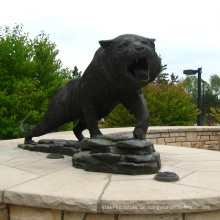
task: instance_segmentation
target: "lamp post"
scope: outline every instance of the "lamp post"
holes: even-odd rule
[[[205,81],[203,80],[202,79],[203,87],[203,106],[202,117],[204,120],[204,85]]]
[[[198,68],[198,70],[191,70],[193,69],[185,70],[184,69],[183,74],[188,75],[196,75],[197,72],[198,74],[198,97],[197,106],[200,112],[201,112],[201,78],[202,68]],[[201,126],[201,113],[200,113],[197,118],[197,125],[200,126]]]

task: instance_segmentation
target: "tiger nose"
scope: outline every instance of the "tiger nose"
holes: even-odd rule
[[[134,48],[138,51],[142,51],[144,48],[143,44],[139,42],[135,42],[134,44]]]

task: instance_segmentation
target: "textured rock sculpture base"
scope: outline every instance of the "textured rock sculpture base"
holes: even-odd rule
[[[82,152],[76,153],[73,157],[73,166],[84,169],[88,171],[104,172],[120,174],[128,174],[132,175],[143,174],[150,174],[157,173],[161,166],[159,153],[155,152],[153,144],[150,140],[141,140],[130,138],[127,136],[99,136],[99,138],[93,139],[86,139],[82,141],[81,146]]]
[[[122,135],[120,136],[99,136],[94,139],[84,139],[80,142],[76,141],[56,140],[40,140],[39,142],[31,144],[23,144],[19,145],[20,148],[36,151],[51,153],[61,153],[66,155],[73,156],[73,167],[80,168],[89,171],[99,172],[103,172],[119,174],[127,174],[131,175],[146,174],[152,174],[157,173],[161,167],[160,154],[155,151],[153,144],[150,140],[145,140],[133,139],[133,135]]]

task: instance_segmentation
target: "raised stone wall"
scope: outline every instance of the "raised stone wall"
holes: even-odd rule
[[[7,206],[7,204],[1,203],[0,204],[0,220],[9,220],[9,214],[8,211],[9,213]]]
[[[219,150],[220,148],[220,127],[207,127],[199,126],[197,127],[150,127],[147,134],[146,138],[151,140],[154,144],[164,145],[168,145],[186,147],[198,148],[200,149]]]
[[[8,219],[16,220],[24,220],[22,219],[41,220],[131,220],[135,219],[140,220],[161,220],[159,219],[168,220],[205,220],[209,219],[212,220],[216,219],[220,219],[220,211],[201,212],[197,213],[198,212],[192,213],[182,213],[166,214],[150,215],[144,214],[146,215],[123,214],[100,214],[92,213],[76,212],[57,210],[40,208],[34,207],[11,205],[7,208],[6,204],[0,203],[0,220],[10,220]]]
[[[0,212],[0,220],[21,220],[25,219],[38,220],[92,220],[131,220],[135,219],[140,220],[157,220],[161,219],[166,220],[205,220],[220,219],[219,201],[219,190],[218,186],[219,178],[219,152],[210,152],[196,149],[188,149],[191,148],[200,148],[218,150],[219,146],[220,127],[204,127],[201,126],[197,127],[150,127],[147,134],[147,139],[149,139],[161,149],[172,148],[174,152],[175,157],[168,162],[177,162],[179,158],[176,158],[177,152],[189,151],[190,160],[188,162],[187,156],[178,156],[185,159],[179,163],[181,163],[183,168],[174,165],[170,166],[165,161],[165,167],[173,168],[175,172],[181,173],[181,169],[185,174],[181,177],[183,182],[173,184],[172,190],[176,188],[176,192],[181,192],[180,196],[184,195],[190,196],[193,189],[200,189],[199,193],[203,191],[205,196],[207,192],[207,198],[201,195],[201,205],[211,206],[215,207],[211,209],[179,210],[174,210],[170,212],[155,212],[151,214],[147,213],[145,214],[137,212],[118,212],[105,212],[107,214],[93,213],[96,209],[86,212],[85,209],[73,209],[78,212],[69,209],[70,206],[64,210],[63,202],[67,203],[74,200],[69,200],[65,197],[63,201],[57,200],[53,201],[54,206],[46,206],[49,208],[33,207],[39,205],[43,200],[37,200],[41,198],[38,193],[38,188],[34,193],[28,189],[34,190],[32,183],[36,189],[35,179],[30,184],[27,178],[22,184],[26,184],[30,187],[25,187],[25,190],[21,192],[17,191],[9,183],[10,178],[6,178],[4,171],[0,179],[4,179],[2,187],[0,190],[1,195]],[[21,182],[16,180],[21,179],[21,168],[19,164],[22,160],[26,164],[29,159],[23,155],[19,157],[20,151],[10,148],[6,149],[6,141],[2,146],[3,151],[2,158],[2,170],[7,168],[12,172],[8,172],[9,177],[12,175],[13,185],[21,186]],[[203,158],[204,153],[209,153],[204,164],[213,163],[209,168],[210,172],[203,170],[201,166],[203,159],[200,163],[198,170],[189,168],[191,166],[185,167],[184,165],[192,161],[192,155],[198,155],[200,151],[202,152],[199,158]],[[132,183],[141,184],[140,186],[147,187],[147,182],[151,183],[154,180],[144,179],[139,179],[140,177],[131,176],[129,181],[120,179],[120,174],[112,183],[121,182],[121,186],[126,187],[129,182]],[[51,183],[53,176],[55,176],[57,181],[60,177],[57,172],[55,175],[49,174],[47,179],[44,172],[41,177],[36,174],[32,174],[28,168],[28,172],[22,171],[22,173],[31,174],[31,178],[36,178],[36,181],[40,179],[44,182],[45,178]],[[31,195],[36,196],[36,200],[30,204],[30,202],[25,203],[25,197]],[[119,131],[114,133],[107,133],[114,135],[126,133],[131,133],[133,129],[127,129],[126,132]],[[45,164],[51,164],[47,162],[35,163],[36,168],[34,170],[40,166],[46,168]],[[32,155],[30,159],[37,157],[40,161],[41,154],[37,155],[33,152],[31,152]],[[190,199],[190,205],[198,205],[198,199],[194,200]],[[59,194],[60,193],[54,192],[51,198],[60,199]],[[161,146],[159,145],[173,145],[188,148],[181,148]],[[111,186],[109,180],[105,180],[103,186]],[[52,200],[46,195],[42,194],[48,203]],[[96,176],[94,182],[94,178],[89,180],[96,185],[98,181]],[[104,198],[99,196],[97,198],[100,205]],[[94,197],[89,197],[87,204],[94,205],[90,199]],[[45,188],[42,190],[44,184],[40,185],[40,190],[45,194]],[[122,195],[122,198],[127,198],[130,194],[130,190],[128,194]],[[168,155],[165,150],[163,150],[167,157],[171,154],[169,150]],[[73,186],[69,187],[64,190],[72,190]],[[111,199],[111,196],[106,194],[106,198]],[[80,204],[80,199],[77,200],[76,204]],[[20,172],[18,176],[14,175],[16,172]],[[200,196],[200,193],[196,194],[196,198]],[[66,174],[70,174],[66,168]],[[75,193],[69,194],[74,197]],[[84,179],[80,177],[80,181],[87,179]],[[63,165],[66,161],[61,161]],[[58,161],[56,166],[60,166]],[[213,178],[216,178],[214,182],[212,182]],[[160,186],[165,186],[164,182]],[[192,191],[187,191],[189,187]],[[7,163],[8,161],[12,161],[12,163]],[[74,178],[76,177],[76,173],[74,173]],[[56,186],[59,186],[59,180]],[[100,196],[103,196],[103,190]],[[158,203],[158,197],[155,197]],[[53,168],[52,164],[49,169]],[[46,161],[44,157],[42,161]],[[162,192],[166,191],[166,187]],[[63,192],[62,188],[59,192]],[[97,190],[96,188],[91,191]],[[108,185],[104,185],[105,182]],[[183,188],[186,191],[182,191]],[[70,180],[72,179],[68,176]],[[77,186],[78,183],[74,185]],[[64,184],[65,187],[68,186]],[[33,161],[34,164],[35,159]]]

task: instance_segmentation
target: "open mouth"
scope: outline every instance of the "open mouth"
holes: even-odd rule
[[[149,73],[148,66],[147,57],[136,57],[135,59],[131,61],[127,68],[128,72],[129,75],[136,80],[140,81],[144,81],[149,80]]]

